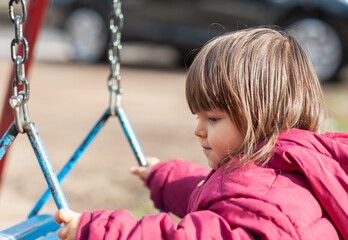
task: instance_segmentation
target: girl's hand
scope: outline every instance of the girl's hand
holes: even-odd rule
[[[74,240],[76,239],[77,229],[80,221],[81,215],[81,214],[68,209],[61,209],[56,213],[54,218],[58,225],[64,222],[66,225],[60,229],[59,230],[57,234],[59,238],[60,238],[64,240]]]
[[[160,162],[161,161],[157,158],[151,157],[147,157],[147,159],[148,163],[146,167],[142,167],[138,166],[136,167],[132,167],[130,171],[131,171],[132,174],[137,175],[144,183],[146,179],[154,166]]]

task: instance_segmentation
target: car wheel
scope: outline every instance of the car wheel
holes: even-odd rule
[[[301,45],[311,61],[320,81],[325,82],[333,80],[339,69],[342,63],[343,56],[342,52],[343,48],[339,35],[335,29],[330,25],[322,20],[314,18],[303,18],[293,22],[287,27],[289,32]]]
[[[97,62],[101,60],[105,57],[106,53],[106,48],[108,40],[107,28],[104,20],[100,14],[96,10],[86,7],[82,7],[75,10],[67,17],[65,25],[65,29],[68,37],[71,48],[71,58],[76,61],[81,62],[93,63]]]

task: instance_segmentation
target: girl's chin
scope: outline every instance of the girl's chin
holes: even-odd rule
[[[211,168],[214,170],[218,169],[218,164],[215,163],[215,162],[208,159],[208,164],[210,167]]]

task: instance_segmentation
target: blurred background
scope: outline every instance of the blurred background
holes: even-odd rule
[[[125,18],[122,39],[126,42],[145,42],[149,44],[159,44],[175,48],[179,55],[177,63],[182,64],[185,57],[189,64],[193,57],[195,50],[199,49],[205,42],[214,37],[229,31],[260,25],[276,25],[288,29],[302,45],[311,59],[319,77],[323,81],[334,80],[346,60],[346,56],[348,35],[346,30],[348,22],[348,2],[343,0],[206,0],[130,0],[122,2],[122,6]],[[88,62],[96,62],[104,60],[109,37],[108,25],[112,0],[53,0],[47,19],[47,23],[62,30],[68,38],[69,44],[72,48],[70,58],[77,61]],[[192,57],[187,56],[193,50]]]
[[[286,28],[297,38],[311,59],[323,86],[329,116],[325,130],[348,131],[348,74],[347,70],[348,4],[346,0],[127,0],[122,2],[124,21],[122,36],[121,74],[124,91],[122,103],[146,156],[158,156],[162,159],[181,158],[207,166],[203,153],[193,133],[195,121],[186,105],[184,93],[185,76],[187,68],[198,50],[209,39],[229,31],[260,25],[275,25]],[[112,0],[51,0],[46,19],[33,53],[34,61],[27,74],[31,89],[29,103],[30,119],[35,122],[54,168],[58,172],[108,106],[109,96],[107,81],[110,71],[105,54],[109,43],[108,25]],[[111,118],[107,123],[62,185],[71,208],[80,211],[86,210],[127,208],[138,217],[158,212],[152,206],[148,192],[136,178],[130,175],[129,168],[137,164],[117,119]],[[10,150],[2,176],[2,183],[0,187],[0,230],[24,220],[46,186],[33,151],[26,136],[19,135]],[[10,48],[14,33],[14,27],[8,17],[8,1],[0,0],[0,110],[8,101],[5,96],[13,69]],[[52,201],[42,210],[53,214],[56,210]],[[29,15],[27,21],[34,17]]]

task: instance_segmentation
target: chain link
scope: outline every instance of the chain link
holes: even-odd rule
[[[121,95],[123,91],[121,87],[120,63],[122,46],[121,41],[121,34],[123,27],[123,14],[121,8],[121,0],[113,0],[113,9],[109,24],[110,30],[111,40],[108,52],[109,57],[110,69],[110,74],[108,80],[108,85],[110,93],[110,109],[111,115],[115,116],[118,108],[121,103]]]
[[[25,121],[29,121],[29,115],[27,105],[29,98],[29,83],[25,76],[25,64],[28,59],[29,55],[29,45],[27,39],[23,35],[23,25],[27,18],[27,12],[25,0],[9,0],[9,15],[10,19],[15,26],[15,38],[11,42],[11,57],[14,64],[14,72],[15,76],[13,80],[12,87],[12,96],[9,101],[11,106],[14,110],[14,112],[17,130],[21,133],[24,133],[24,130],[22,126],[21,113],[22,108],[23,117]],[[22,15],[14,15],[14,4],[21,4]],[[16,53],[20,46],[23,46],[23,50],[22,55],[17,55]],[[24,84],[24,91],[18,92],[18,86]]]
[[[15,2],[17,4],[21,3],[22,16],[20,16],[22,20],[22,22],[23,24],[26,20],[27,16],[27,12],[25,0],[9,0],[9,16],[12,22],[14,23],[15,18],[14,14],[14,10],[13,3]]]

